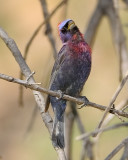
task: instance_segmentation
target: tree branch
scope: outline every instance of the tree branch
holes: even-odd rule
[[[101,20],[103,17],[103,10],[102,10],[100,1],[99,1],[96,7],[96,8],[93,13],[88,24],[87,28],[85,32],[84,37],[88,43],[89,44],[90,44],[92,48],[95,40],[95,39],[98,28],[101,22]]]
[[[81,140],[85,138],[87,138],[91,136],[95,136],[94,135],[99,133],[102,132],[108,131],[114,129],[116,129],[122,127],[128,127],[128,122],[123,122],[125,123],[119,123],[105,128],[99,129],[96,130],[85,134],[81,135],[77,137],[76,136],[76,140]]]
[[[36,29],[33,33],[27,44],[25,48],[24,58],[26,59],[27,55],[28,52],[31,44],[38,33],[43,26],[49,21],[59,8],[63,6],[63,4],[64,4],[68,1],[66,0],[62,0],[55,8],[46,18]]]
[[[108,126],[107,125],[115,116],[116,115],[117,115],[119,119],[121,119],[122,123],[123,122],[125,121],[123,120],[119,117],[119,115],[115,114],[108,114],[103,123],[102,127],[100,128],[106,127],[104,126]],[[123,112],[123,107],[125,106],[126,108],[128,101],[125,99],[123,100],[117,105],[116,106],[117,111],[118,110],[122,110]],[[95,136],[95,142],[98,141],[98,140],[100,137],[102,133],[101,131],[100,134],[99,132],[96,138]],[[124,109],[125,109],[125,108],[124,107]]]
[[[89,158],[89,160],[94,160],[93,145],[93,144],[90,139],[91,138],[86,138],[88,139],[83,139],[82,142],[82,149],[80,157],[80,160],[85,160],[83,159]],[[80,118],[79,114],[76,109],[76,104],[75,106],[73,105],[71,106],[72,110],[73,115],[74,114],[77,125],[81,134],[85,134],[86,132],[86,131],[82,122]]]
[[[28,52],[31,45],[33,41],[42,27],[46,24],[48,23],[48,22],[60,7],[64,6],[62,5],[64,4],[68,1],[66,0],[62,0],[55,8],[46,18],[36,29],[33,33],[31,37],[27,43],[26,47],[25,48],[24,57],[25,61],[27,58]],[[19,104],[22,105],[23,105],[23,89],[21,85],[20,87],[19,91],[20,89],[19,98]],[[20,79],[23,79],[23,76],[21,72],[20,77]],[[54,49],[54,45],[53,42],[51,42],[53,46]],[[53,38],[51,38],[52,40],[50,41],[53,41]],[[55,52],[55,49],[54,50]]]
[[[124,151],[122,156],[120,160],[128,160],[128,137],[127,140],[126,138],[124,142],[125,144]]]
[[[71,108],[73,104],[76,104],[72,102],[71,103],[70,101],[68,110],[65,114],[65,149],[66,155],[68,160],[72,160],[72,140],[73,138],[72,139],[73,130],[73,126],[75,118],[75,115],[73,113]]]
[[[120,81],[125,74],[128,68],[128,54],[126,42],[126,38],[124,34],[120,18],[116,8],[114,7],[113,0],[108,0],[106,4],[104,5],[106,5],[105,10],[105,14],[107,15],[110,25],[112,32],[111,31],[112,35],[112,36],[116,50],[119,56],[120,68]]]
[[[111,101],[110,102],[109,106],[107,107],[103,116],[99,124],[98,123],[98,128],[97,126],[96,130],[100,128],[102,126],[103,122],[105,119],[105,118],[110,110],[111,110],[111,108],[115,101],[117,97],[122,89],[124,85],[128,79],[128,74],[126,74],[124,78],[123,78],[116,91],[113,96]],[[98,135],[93,135],[96,136]]]
[[[27,82],[26,80],[21,80],[14,78],[13,77],[2,74],[0,74],[0,79],[3,79],[7,81],[19,84],[36,91],[42,92],[50,95],[53,96],[60,98],[60,94],[61,93],[57,92],[47,89],[41,87],[35,83],[35,81],[30,82],[32,81]],[[77,98],[67,95],[64,94],[62,98],[67,100],[70,101],[74,102],[80,105],[81,105],[85,103],[83,99],[79,98]],[[117,114],[123,117],[124,117],[128,118],[128,113],[125,112],[120,110],[116,110],[115,108],[111,108],[109,111],[109,113],[113,114]],[[96,108],[104,111],[104,109],[105,111],[107,107],[102,105],[97,104],[93,102],[89,101],[87,105],[88,106]],[[42,113],[44,112],[44,108],[43,107]]]
[[[128,137],[122,141],[109,155],[104,159],[107,160],[111,160],[122,148],[123,147],[127,145],[128,145]],[[120,159],[123,160],[128,160],[126,159]],[[127,154],[128,156],[128,151]],[[127,158],[127,157],[126,156],[126,158]]]
[[[19,65],[20,68],[22,73],[23,73],[27,80],[28,76],[29,78],[29,83],[30,83],[34,84],[33,86],[37,88],[38,88],[38,85],[36,85],[34,80],[33,75],[31,75],[31,70],[30,69],[24,60],[24,59],[21,54],[14,40],[8,36],[6,32],[1,28],[0,29],[0,36],[1,38],[5,43],[10,50],[13,55],[15,58],[15,59]],[[44,98],[40,92],[34,90],[33,92],[35,100],[37,104],[41,114],[43,120],[50,134],[51,135],[52,135],[53,123],[53,121],[49,113],[48,112],[46,113],[43,112],[44,110],[45,105]],[[58,155],[59,159],[60,160],[66,160],[65,154],[63,149],[55,147],[56,146],[53,146],[55,149]],[[11,82],[11,81],[16,83],[17,82],[21,83],[22,84],[26,84],[20,80],[20,82],[16,80],[11,77],[8,79],[7,76],[3,76],[2,74],[2,77],[7,79]],[[31,76],[30,78],[30,74]]]
[[[48,38],[53,50],[53,55],[55,59],[57,55],[56,45],[55,44],[55,39],[52,33],[52,27],[49,21],[49,19],[46,24],[46,29],[45,33],[48,37]],[[49,16],[48,9],[47,5],[46,0],[40,0],[42,8],[43,14],[45,19]]]

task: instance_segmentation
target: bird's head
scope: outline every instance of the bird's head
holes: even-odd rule
[[[75,24],[73,20],[69,19],[67,20],[66,20],[58,24],[58,28],[60,37],[63,43],[65,43],[72,38],[72,37],[75,33],[79,31],[79,30]]]

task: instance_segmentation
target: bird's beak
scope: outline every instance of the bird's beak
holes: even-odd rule
[[[70,30],[75,27],[75,23],[72,21],[70,21],[68,25],[68,30]]]

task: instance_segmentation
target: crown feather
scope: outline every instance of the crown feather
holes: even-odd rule
[[[68,19],[64,21],[59,23],[58,26],[59,30],[60,30],[64,27],[67,22],[72,21],[71,19]]]

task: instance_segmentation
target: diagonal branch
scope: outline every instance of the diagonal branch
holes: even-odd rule
[[[76,140],[81,140],[85,138],[87,138],[96,134],[107,131],[114,129],[116,129],[122,127],[128,127],[128,122],[124,122],[126,123],[119,123],[105,128],[99,129],[96,130],[85,134],[81,135],[76,138]]]
[[[82,149],[80,157],[80,160],[85,160],[83,159],[89,158],[89,160],[94,160],[93,145],[93,144],[89,138],[85,139],[83,139],[82,144]],[[81,134],[85,134],[86,132],[86,131],[82,122],[80,118],[79,114],[76,109],[76,105],[72,105],[71,107],[73,115],[75,116],[75,119],[78,126],[79,130]]]
[[[106,160],[110,160],[121,150],[124,146],[128,145],[128,137],[126,138],[113,150],[105,159]],[[126,158],[128,157],[124,158],[126,159],[120,159],[123,160],[128,160]],[[128,155],[128,151],[126,154]]]
[[[114,7],[113,0],[108,0],[107,7],[105,9],[105,13],[108,18],[111,30],[111,32],[113,40],[115,47],[116,50],[118,55],[119,55],[119,59],[120,67],[119,65],[120,73],[120,81],[125,74],[128,68],[128,52],[126,42],[126,38],[124,33],[123,30],[121,22],[117,9]]]
[[[56,48],[55,39],[52,33],[52,27],[49,20],[48,20],[46,24],[46,29],[45,33],[48,37],[48,38],[53,50],[53,54],[54,58],[56,58],[57,52]],[[48,9],[47,5],[46,0],[40,0],[43,12],[44,17],[45,19],[49,16]]]
[[[124,151],[122,156],[120,160],[127,160],[128,158],[128,137],[124,142],[125,144]]]
[[[88,24],[87,28],[85,32],[84,37],[88,43],[89,44],[90,44],[92,48],[95,40],[95,39],[97,31],[103,17],[103,11],[102,10],[100,1],[99,1],[96,7],[96,8],[93,13]]]
[[[110,110],[111,110],[111,108],[115,101],[117,97],[121,91],[123,87],[128,79],[128,74],[126,74],[126,75],[122,80],[117,89],[113,96],[111,101],[110,102],[109,106],[107,107],[103,116],[99,124],[98,123],[98,128],[97,126],[96,130],[100,128],[102,126],[103,122],[105,119],[105,118]],[[96,136],[98,135],[93,135]]]
[[[126,40],[122,27],[120,19],[117,11],[115,7],[114,6],[114,2],[111,0],[99,0],[96,7],[95,11],[93,13],[88,25],[86,32],[84,36],[85,38],[92,47],[93,45],[97,31],[99,25],[103,16],[106,15],[109,21],[111,30],[112,30],[112,35],[114,42],[115,47],[117,52],[119,56],[120,64],[120,81],[122,78],[126,73],[128,66],[128,54],[126,44]],[[111,101],[111,103],[105,112],[103,117],[98,126],[96,129],[101,127],[102,124],[108,112],[111,108],[111,107],[114,102]],[[115,97],[116,99],[116,94]],[[120,91],[119,92],[120,94]],[[118,92],[117,93],[118,95]]]
[[[119,119],[121,119],[122,122],[125,122],[122,120],[121,117],[119,117],[119,115],[116,114],[108,114],[104,121],[103,124],[101,128],[104,128],[105,126],[107,126],[108,123],[115,117],[115,115],[117,115]],[[125,109],[126,106],[127,106],[128,101],[125,99],[120,102],[118,105],[116,105],[116,108],[117,110],[122,110],[123,111],[123,109]],[[98,141],[101,136],[102,132],[98,133],[97,137],[95,138],[95,141]],[[124,106],[125,106],[125,107]],[[124,107],[124,108],[123,107]]]
[[[63,6],[67,1],[68,0],[62,0],[55,8],[46,18],[36,29],[33,33],[27,44],[25,48],[24,58],[26,59],[27,55],[27,54],[32,43],[38,33],[43,26],[49,21],[59,8]]]
[[[13,77],[2,74],[0,74],[0,79],[3,79],[7,81],[19,84],[36,91],[42,92],[50,95],[53,96],[60,98],[60,92],[57,92],[47,89],[41,87],[35,83],[35,81],[30,82],[32,81],[27,82],[26,80],[21,80],[14,78]],[[85,101],[83,99],[79,98],[77,98],[67,95],[64,94],[62,98],[67,100],[70,101],[74,102],[80,105],[85,103]],[[123,117],[124,117],[128,118],[128,113],[120,110],[116,110],[115,108],[111,108],[109,111],[109,113],[113,114],[117,114]],[[102,105],[97,104],[93,102],[89,101],[87,104],[87,106],[96,108],[100,110],[104,110],[103,111],[107,109],[107,107]],[[41,111],[42,114],[44,111],[44,105]]]
[[[15,58],[15,59],[17,62],[22,72],[27,79],[29,76],[29,82],[31,83],[35,83],[35,81],[32,75],[30,78],[31,72],[31,70],[30,69],[24,60],[24,59],[21,54],[14,40],[8,36],[6,32],[1,28],[0,29],[0,36],[1,38],[10,50],[12,54]],[[44,103],[44,98],[40,92],[34,90],[33,93],[34,97],[40,111],[41,115],[42,118],[48,130],[50,135],[52,134],[53,122],[51,117],[49,113],[48,112],[46,113],[42,112],[44,111],[45,101]],[[58,148],[54,146],[53,146],[55,149],[58,155],[59,159],[60,160],[66,160],[66,157],[63,149]],[[34,86],[38,88],[38,85],[35,84]],[[11,77],[10,80],[11,82]],[[13,79],[12,80],[13,82]]]
[[[76,104],[72,102],[71,102],[70,101],[68,110],[65,114],[65,149],[66,155],[68,160],[72,160],[72,140],[73,138],[72,139],[73,130],[73,126],[75,118],[75,116],[72,111],[71,109],[72,105]]]
[[[46,24],[48,23],[48,22],[60,7],[61,7],[68,1],[66,0],[62,0],[55,8],[46,18],[36,29],[33,33],[31,37],[27,43],[27,44],[25,48],[24,57],[25,61],[27,58],[28,52],[31,45],[33,41],[42,27]],[[19,91],[20,89],[19,98],[19,103],[22,107],[23,103],[23,89],[21,85],[20,87]],[[23,79],[23,76],[21,72],[20,77],[20,79]],[[53,42],[52,45],[54,45]],[[55,49],[54,50],[55,52]]]

